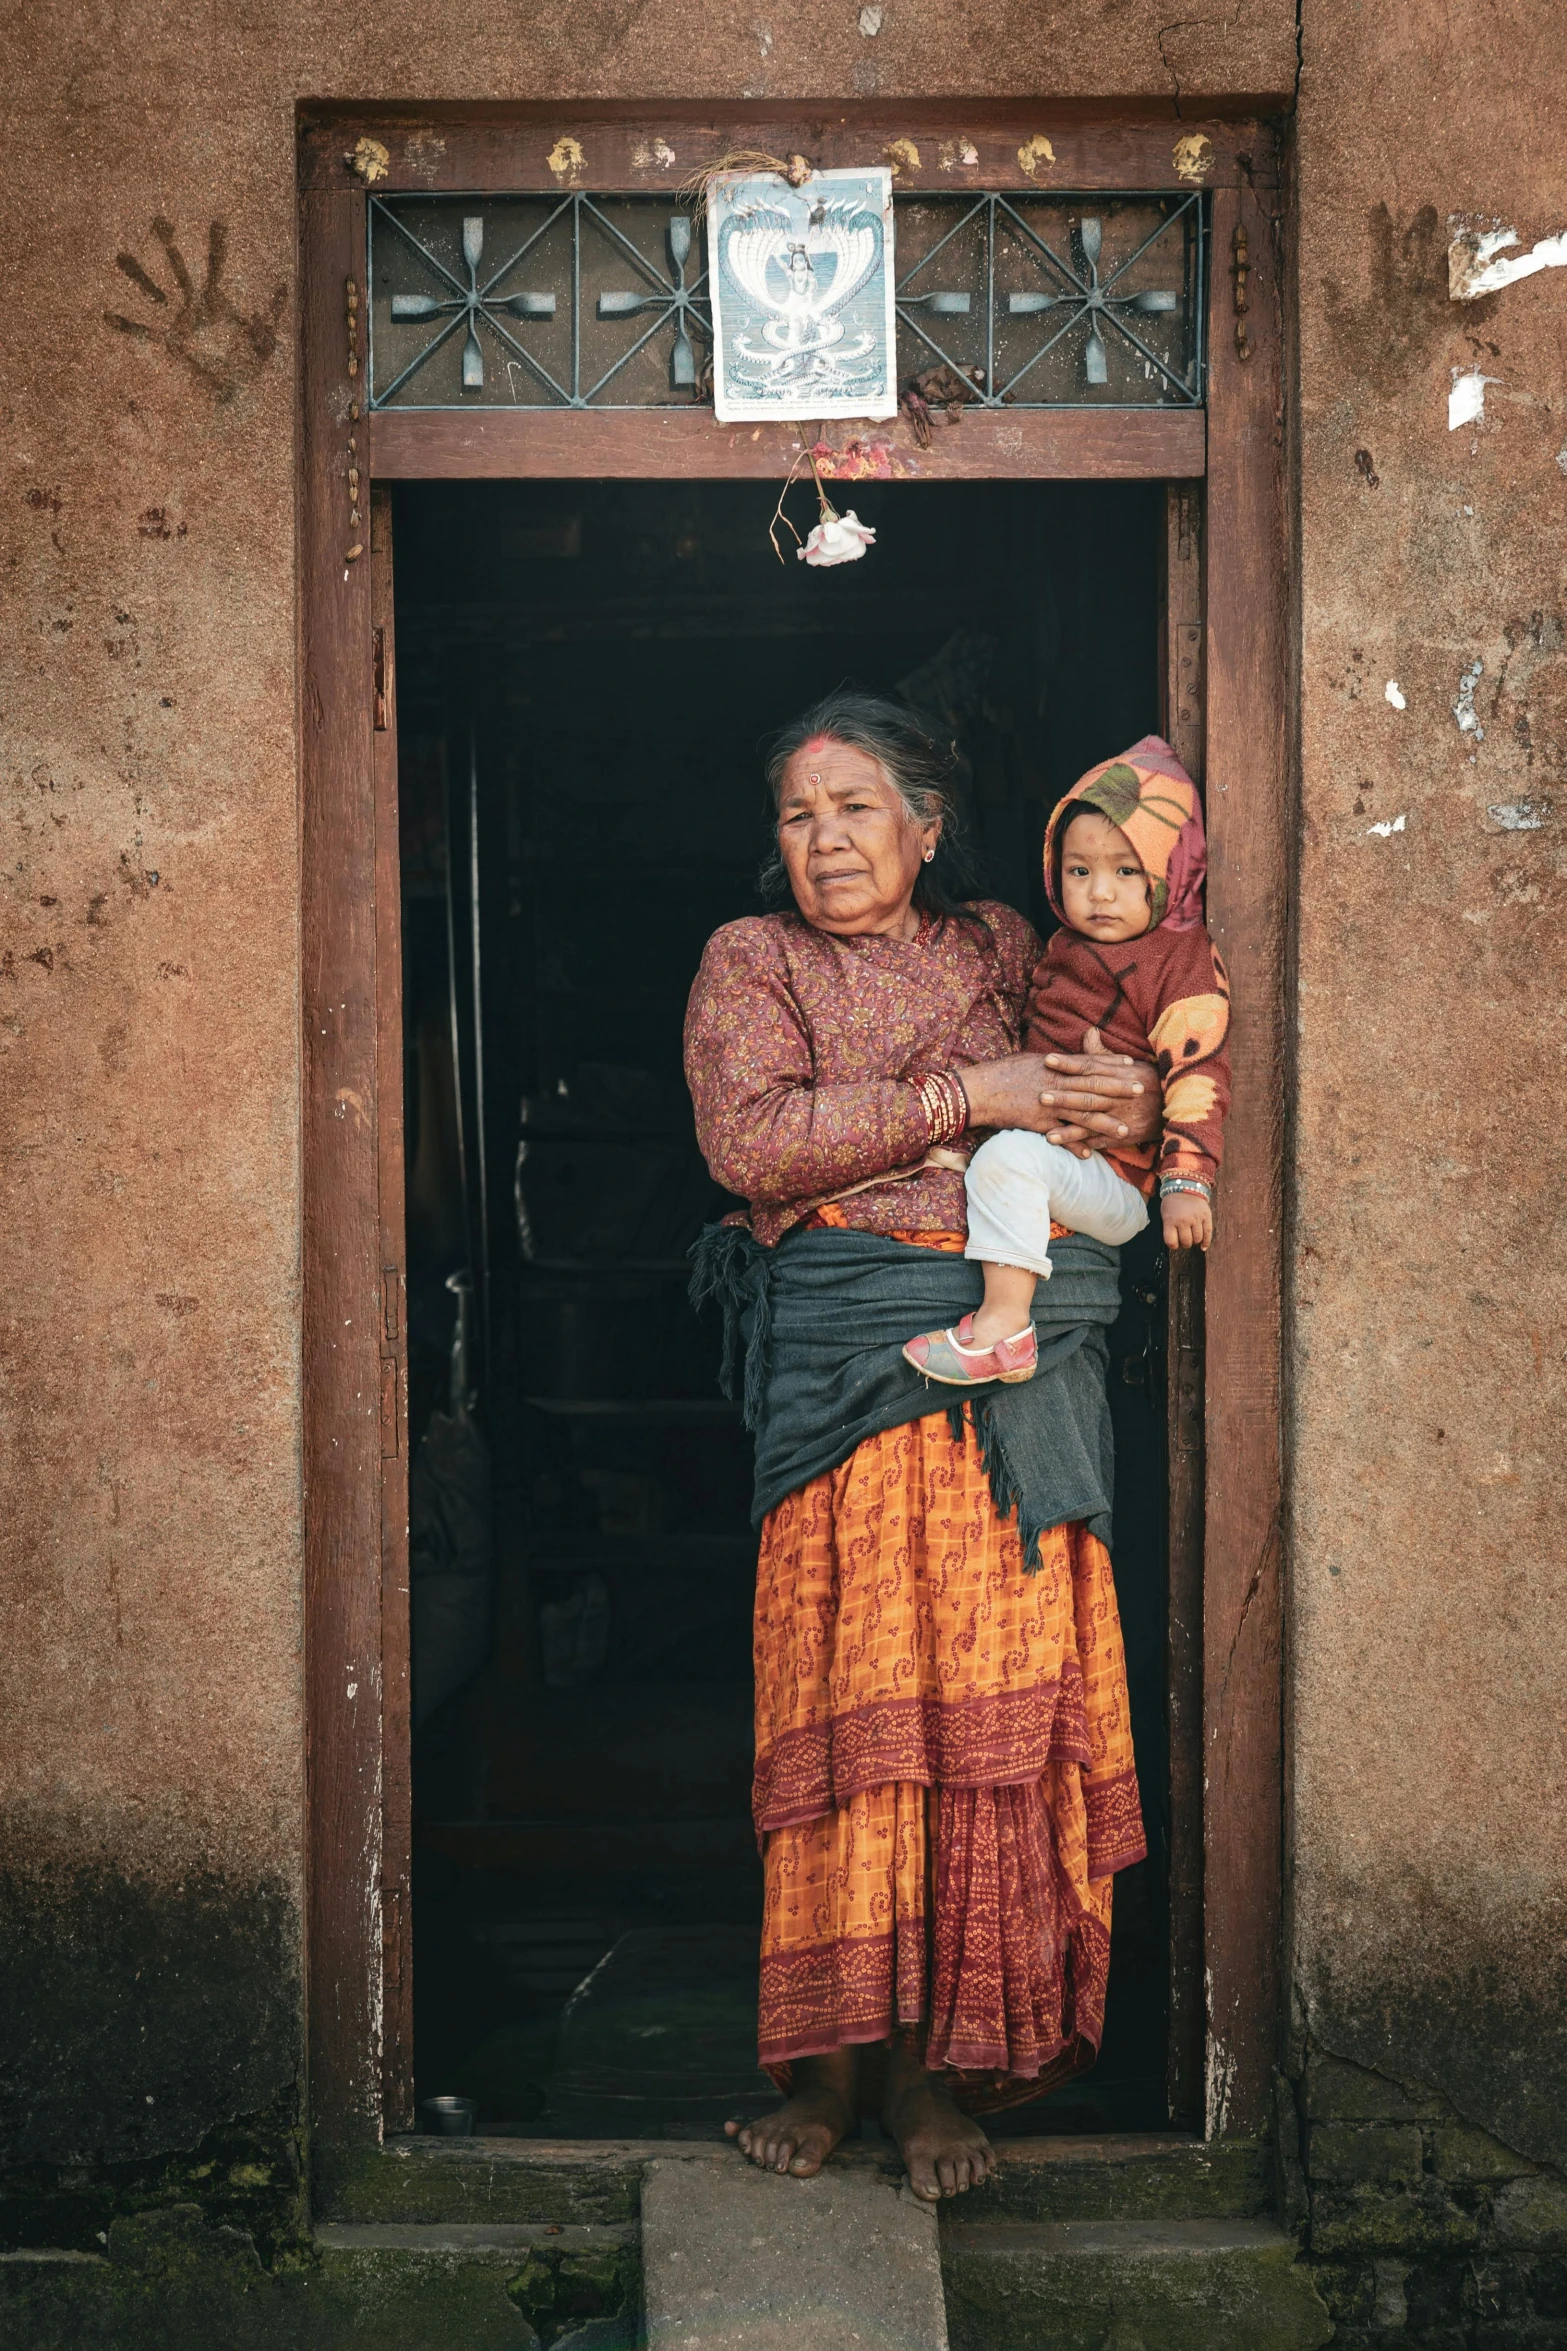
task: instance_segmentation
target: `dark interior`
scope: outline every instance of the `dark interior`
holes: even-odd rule
[[[901,695],[952,730],[992,891],[1047,927],[1037,860],[1046,813],[1085,766],[1158,725],[1158,484],[861,482],[840,494],[879,535],[864,562],[829,572],[777,560],[766,535],[775,493],[761,483],[466,483],[401,487],[394,529],[403,866],[412,1493],[416,2093],[475,2099],[480,2130],[533,2136],[706,2135],[770,2097],[753,2055],[760,1876],[751,1818],[749,1441],[717,1385],[717,1336],[685,1304],[685,1252],[702,1224],[731,1205],[700,1164],[681,1075],[681,1016],[704,942],[718,924],[758,909],[753,880],[768,837],[761,754],[770,731],[840,681]],[[1115,1556],[1151,1861],[1119,1878],[1106,2040],[1094,2072],[997,2126],[1008,2133],[1151,2129],[1167,2122],[1164,1266],[1151,1232],[1125,1252],[1110,1384],[1118,1451]]]

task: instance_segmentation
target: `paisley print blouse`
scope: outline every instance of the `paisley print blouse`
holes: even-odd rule
[[[794,913],[744,919],[722,927],[709,942],[690,997],[685,1030],[685,1065],[701,1148],[715,1179],[748,1201],[757,1240],[771,1246],[823,1196],[920,1162],[932,1136],[917,1082],[924,1073],[1005,1057],[1019,1049],[1028,985],[1042,949],[1028,922],[1003,904],[979,906],[986,927],[962,918],[925,918],[913,942],[879,936],[838,938],[814,929]],[[963,1178],[954,1171],[934,1169],[844,1199],[833,1220],[871,1233],[967,1228]],[[966,1149],[984,1137],[971,1129],[961,1140]]]

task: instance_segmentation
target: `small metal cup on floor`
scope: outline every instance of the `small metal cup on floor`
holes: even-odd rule
[[[421,2111],[426,2119],[427,2129],[433,2134],[463,2137],[473,2135],[477,2112],[476,2100],[448,2095],[429,2098],[421,2102]]]

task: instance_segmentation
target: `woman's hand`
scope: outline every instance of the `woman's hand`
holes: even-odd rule
[[[1014,1127],[1042,1133],[1087,1158],[1093,1149],[1120,1142],[1140,1143],[1156,1137],[1162,1121],[1162,1101],[1155,1069],[1125,1057],[1104,1054],[1098,1032],[1090,1030],[1081,1056],[1024,1054],[962,1068],[959,1073],[970,1107],[971,1124],[978,1127]]]
[[[1156,1067],[1104,1051],[1100,1031],[1092,1028],[1085,1033],[1083,1052],[1077,1056],[1053,1052],[1043,1057],[1047,1069],[1046,1088],[1040,1099],[1052,1116],[1041,1132],[1086,1159],[1095,1148],[1119,1141],[1142,1144],[1156,1139],[1162,1126],[1162,1096]]]
[[[982,1128],[1019,1128],[1042,1133],[1050,1126],[1060,1124],[1060,1112],[1047,1106],[1046,1089],[1059,1082],[1043,1055],[1021,1053],[1004,1059],[960,1067],[957,1072],[968,1100],[971,1126]]]

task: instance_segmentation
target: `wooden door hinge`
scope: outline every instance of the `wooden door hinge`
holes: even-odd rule
[[[1237,223],[1233,235],[1231,273],[1234,282],[1235,346],[1238,359],[1245,363],[1253,356],[1253,349],[1247,319],[1250,304],[1248,286],[1250,267],[1247,233],[1243,224]]]
[[[399,1366],[395,1357],[381,1357],[381,1410],[380,1414],[381,1452],[383,1459],[395,1458],[399,1452],[400,1424],[398,1385]]]

